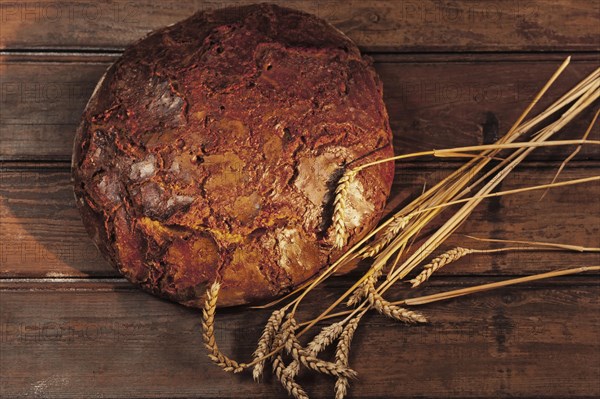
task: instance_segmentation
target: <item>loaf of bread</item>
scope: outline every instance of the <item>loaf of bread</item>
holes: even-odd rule
[[[368,58],[363,58],[355,44],[330,24],[310,14],[266,4],[200,12],[183,21],[154,32],[128,48],[107,71],[89,101],[76,134],[72,165],[76,199],[87,231],[104,256],[128,279],[151,293],[191,306],[201,306],[207,284],[218,278],[222,283],[218,306],[228,306],[268,300],[285,293],[314,276],[343,253],[334,249],[331,222],[334,187],[347,163],[355,165],[393,155],[392,137],[380,82]],[[391,162],[361,171],[348,191],[346,217],[350,246],[374,227],[380,217],[390,191],[394,170]]]

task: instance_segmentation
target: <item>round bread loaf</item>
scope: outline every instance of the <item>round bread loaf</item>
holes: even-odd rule
[[[107,71],[87,105],[75,139],[72,166],[76,198],[86,229],[102,253],[126,278],[150,292],[190,306],[201,306],[207,284],[218,278],[222,283],[218,306],[228,306],[272,299],[305,282],[342,254],[334,249],[331,222],[335,184],[348,163],[355,165],[393,155],[392,137],[380,82],[369,59],[362,58],[357,46],[327,22],[305,13],[266,4],[200,12],[186,20],[154,32],[125,50],[124,54]],[[349,188],[345,221],[349,230],[348,246],[355,242],[375,226],[380,217],[393,181],[393,163],[387,163],[361,171]]]

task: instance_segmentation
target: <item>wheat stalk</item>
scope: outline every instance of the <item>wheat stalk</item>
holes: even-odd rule
[[[263,333],[258,341],[257,348],[254,353],[254,360],[258,360],[253,369],[253,377],[255,381],[258,381],[263,372],[265,361],[266,361],[265,356],[270,352],[273,347],[275,337],[280,327],[287,307],[274,311],[268,320],[263,331]]]
[[[330,362],[319,359],[312,355],[305,349],[300,344],[294,331],[297,326],[295,319],[292,317],[288,316],[288,320],[290,321],[290,330],[288,334],[283,337],[286,350],[291,354],[294,359],[308,368],[323,374],[326,374],[334,376],[343,376],[349,378],[356,378],[356,372],[349,368],[340,366],[335,363]]]
[[[359,304],[365,296],[365,287],[367,283],[368,282],[364,282],[359,286],[357,287],[349,297],[346,303],[346,306],[351,307],[353,307]]]
[[[488,242],[510,243],[515,244],[523,244],[542,248],[559,249],[572,251],[579,252],[600,252],[600,248],[594,247],[586,247],[577,245],[557,243],[544,242],[536,241],[514,240],[502,239],[496,239],[482,238],[474,236],[469,235],[465,235],[465,237],[479,241]]]
[[[274,374],[288,393],[298,399],[308,399],[308,396],[302,387],[298,383],[294,381],[294,377],[287,373],[285,373],[286,367],[282,357],[281,353],[277,353],[274,358],[272,366]],[[275,335],[273,344],[275,347],[279,347],[283,345],[286,336],[289,336],[289,330],[286,334],[285,330],[290,328],[290,322],[281,326],[281,330]]]
[[[414,278],[410,280],[413,288],[417,287],[430,278],[433,273],[451,263],[454,262],[467,255],[476,253],[480,254],[487,253],[494,253],[511,251],[552,250],[564,249],[575,250],[579,252],[600,252],[600,248],[590,248],[574,246],[536,242],[505,240],[488,240],[499,242],[511,242],[532,244],[535,246],[521,247],[510,247],[486,250],[466,249],[468,248],[458,247],[452,249],[435,258],[429,263],[424,266],[424,270]]]
[[[566,143],[552,142],[552,144],[545,141],[598,98],[597,88],[600,74],[600,67],[538,115],[526,122],[523,122],[532,109],[571,61],[569,56],[561,65],[534,98],[510,129],[496,144],[472,147],[472,150],[485,150],[476,157],[463,165],[449,176],[432,187],[401,210],[398,214],[406,215],[422,207],[435,206],[446,203],[454,199],[463,197],[491,175],[502,169],[483,189],[452,217],[431,237],[421,247],[419,252],[431,252],[459,227],[475,206],[526,156],[530,153],[533,148],[550,145],[565,145]],[[407,230],[402,232],[376,259],[374,265],[384,265],[398,248],[403,248],[406,242],[438,215],[441,207],[422,214]],[[321,320],[328,318],[335,308],[370,276],[369,271],[316,318],[303,324],[304,328],[299,334],[300,336]],[[388,276],[388,280],[377,289],[381,294],[417,266],[418,255],[409,257],[398,269]],[[537,136],[532,142],[509,144],[559,111],[563,112],[560,118],[541,131],[543,134]],[[508,148],[518,149],[475,182],[471,183],[499,151]],[[307,287],[295,301],[294,308],[297,308],[301,300],[317,285],[332,274],[341,263],[339,259]],[[386,221],[348,251],[344,253],[340,259],[349,259],[351,253],[359,248],[364,242],[386,226]],[[433,155],[441,151],[422,152],[392,158],[393,160],[426,155]],[[356,313],[358,310],[334,313],[339,315]],[[454,151],[466,151],[465,147]],[[563,113],[565,106],[570,107]],[[375,161],[381,163],[389,160]],[[360,167],[371,166],[367,164]]]
[[[600,266],[585,266],[576,268],[555,271],[549,272],[497,282],[491,283],[455,290],[414,298],[406,299],[401,301],[393,302],[394,305],[407,305],[411,306],[427,304],[438,301],[445,300],[490,290],[513,285],[561,276],[576,274],[591,271],[600,271]]]
[[[578,154],[582,147],[582,144],[579,144],[577,148],[562,162],[550,184],[555,183],[555,182],[562,171],[571,160]],[[595,114],[587,129],[582,138],[582,140],[586,140],[590,133],[597,120],[600,113],[600,109],[598,109]],[[544,197],[548,193],[549,189],[547,189],[540,198],[540,202]]]
[[[348,367],[349,353],[352,339],[362,316],[362,314],[351,319],[343,330],[340,337],[336,350],[335,359],[337,364],[341,366]],[[335,399],[342,399],[346,396],[349,383],[347,378],[343,376],[339,376],[336,381],[335,386]]]
[[[595,87],[595,84],[585,89],[581,96],[559,119],[543,129],[544,133],[533,140],[540,142],[545,141],[599,97],[600,93]],[[432,251],[444,241],[448,236],[452,234],[469,215],[472,211],[481,201],[481,199],[469,201],[427,240],[420,248],[420,252],[428,252]],[[515,152],[516,156],[511,156],[507,158],[507,164],[487,183],[479,190],[478,194],[487,194],[501,182],[531,151],[533,147],[529,148],[524,148]],[[403,278],[413,269],[418,265],[418,254],[412,254],[404,263],[386,282],[381,288],[381,293],[388,289],[399,279]],[[388,257],[394,252],[394,248],[388,248],[385,255]],[[518,129],[519,125],[516,124],[507,135],[514,130]],[[519,119],[519,123],[524,118],[524,114]],[[467,192],[469,188],[462,192]]]
[[[343,330],[343,326],[341,322],[337,322],[325,327],[311,340],[307,346],[306,351],[308,355],[315,357],[340,336]],[[283,372],[294,378],[298,373],[300,368],[300,364],[297,360],[293,360],[286,368]]]
[[[394,216],[384,232],[382,237],[370,245],[366,246],[361,252],[361,257],[364,259],[375,256],[398,235],[398,233],[404,229],[412,217],[412,215],[408,215],[406,216]]]
[[[238,373],[244,370],[248,365],[241,363],[239,363],[227,357],[219,349],[214,334],[214,322],[218,295],[220,288],[220,283],[215,281],[207,291],[206,296],[205,303],[202,314],[203,339],[205,347],[209,350],[208,356],[211,360],[225,371],[230,372]]]
[[[293,376],[285,372],[286,369],[280,354],[275,357],[273,364],[274,373],[284,387],[290,395],[297,399],[308,399],[308,396],[302,387],[294,380]]]
[[[373,285],[369,285],[365,288],[368,290],[367,298],[372,307],[376,309],[380,313],[396,320],[408,323],[424,323],[428,321],[422,314],[397,306],[386,300],[379,294]]]
[[[373,286],[381,275],[382,273],[382,268],[378,268],[376,269],[372,268],[368,271],[372,274],[368,278],[357,287],[347,301],[346,306],[351,307],[355,306],[360,303],[362,299],[368,295],[368,287],[369,285]]]
[[[497,282],[474,286],[466,288],[429,295],[417,297],[391,302],[392,305],[403,305],[414,306],[432,303],[481,292],[514,285],[556,277],[583,273],[591,271],[600,271],[600,266],[588,266],[559,270],[506,280]],[[314,319],[299,324],[299,327],[304,327],[324,320],[346,316],[349,318],[356,314],[358,310],[344,310],[338,312],[321,315]]]
[[[424,270],[420,274],[410,281],[413,289],[418,286],[427,280],[435,272],[450,263],[454,262],[470,253],[474,252],[474,250],[461,247],[457,247],[450,250],[433,259],[432,261],[424,266]]]
[[[338,249],[343,248],[347,240],[347,231],[345,222],[346,202],[347,192],[350,185],[354,180],[357,173],[357,171],[353,169],[347,169],[341,177],[335,190],[334,207],[333,217],[332,217],[334,232],[334,247]]]

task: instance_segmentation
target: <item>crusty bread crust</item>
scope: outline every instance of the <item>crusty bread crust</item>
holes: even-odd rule
[[[347,162],[360,163],[393,155],[392,138],[379,80],[370,62],[349,39],[326,22],[308,14],[266,4],[198,13],[186,20],[154,32],[128,48],[107,73],[86,107],[74,144],[73,171],[75,193],[85,226],[99,249],[125,277],[150,292],[190,306],[201,306],[207,282],[221,278],[220,307],[267,300],[289,291],[311,277],[341,253],[332,250],[331,219],[334,185]],[[381,215],[393,181],[393,163],[387,163],[361,172],[349,190],[346,223],[350,230],[349,244],[355,242],[375,225]]]

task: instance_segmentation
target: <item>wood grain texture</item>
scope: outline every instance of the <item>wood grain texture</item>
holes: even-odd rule
[[[330,22],[349,36],[361,47],[370,51],[507,51],[511,50],[524,51],[587,51],[600,49],[600,33],[597,28],[600,21],[600,9],[597,3],[584,0],[566,0],[502,1],[494,2],[461,0],[449,2],[430,0],[421,1],[373,0],[273,0],[274,3],[310,12]],[[2,28],[0,46],[6,49],[42,49],[121,48],[143,36],[149,31],[181,20],[199,10],[256,3],[252,0],[213,0],[167,1],[157,2],[149,0],[130,1],[116,0],[58,2],[47,0],[32,2],[18,2],[2,0]]]
[[[403,153],[493,142],[507,131],[535,95],[564,59],[562,55],[531,56],[525,55],[496,57],[486,56],[414,56],[408,57],[387,55],[376,57],[376,68],[384,84],[384,96],[394,134],[396,153]],[[0,57],[0,86],[2,90],[0,101],[0,160],[70,160],[74,134],[86,103],[97,82],[117,55],[50,55],[6,55]],[[537,113],[594,70],[598,64],[597,56],[580,55],[575,57],[572,63],[532,113]],[[593,115],[593,108],[565,128],[560,138],[580,138]],[[534,151],[533,158],[540,160],[564,159],[573,150],[568,148]],[[599,159],[600,153],[594,148],[585,147],[578,155],[578,159]],[[600,139],[600,126],[596,125],[591,135],[592,139]]]
[[[73,135],[86,101],[104,70],[118,57],[123,48],[152,30],[211,7],[249,4],[254,0],[201,0],[177,1],[125,0],[25,1],[0,0],[0,397],[5,398],[41,397],[48,398],[286,398],[286,392],[269,376],[264,384],[254,384],[249,375],[231,376],[210,364],[202,347],[199,312],[149,296],[116,275],[87,238],[74,204],[68,171]],[[600,64],[600,2],[584,0],[481,1],[393,0],[274,0],[278,4],[309,11],[333,23],[373,57],[383,83],[397,153],[491,142],[506,130],[565,57],[572,54],[573,62],[537,109],[557,97]],[[432,320],[429,325],[406,328],[375,314],[367,317],[354,342],[350,363],[361,375],[352,386],[349,397],[388,398],[494,398],[498,397],[593,398],[600,397],[600,276],[587,274],[521,286],[419,307]],[[552,190],[541,203],[538,192],[484,201],[459,232],[485,237],[527,239],[600,246],[600,184]],[[565,267],[600,264],[600,255],[545,251],[469,256],[446,268],[410,295],[419,295]],[[217,338],[223,351],[247,361],[269,312],[229,309],[217,315]],[[432,163],[430,159],[399,165],[388,210],[395,209],[451,171],[457,162]],[[573,148],[537,149],[531,158],[539,162],[523,165],[501,186],[502,190],[550,181],[558,164]],[[332,301],[359,276],[357,272],[328,281],[308,297],[301,318],[307,319]],[[587,147],[563,173],[561,180],[598,175],[600,151]],[[300,379],[313,398],[333,397],[333,381],[304,375]],[[556,138],[579,138],[595,111],[591,109]],[[455,234],[443,248],[455,246],[489,247]],[[390,297],[402,297],[408,294],[398,288]],[[598,126],[591,137],[600,140]]]
[[[0,221],[0,277],[94,277],[116,276],[116,272],[103,259],[86,234],[76,208],[68,168],[33,164],[28,167],[21,164],[5,164],[0,171],[1,216]],[[593,182],[582,186],[563,187],[550,192],[543,201],[539,202],[541,192],[530,192],[502,198],[493,198],[484,202],[474,213],[471,218],[458,232],[486,238],[519,239],[566,243],[600,248],[600,216],[597,199],[600,195],[600,184]],[[521,252],[471,256],[442,271],[442,274],[465,274],[514,275],[548,271],[553,269],[600,262],[600,253],[586,254],[544,251],[535,253]],[[424,183],[429,187],[450,173],[452,164],[416,164],[398,165],[388,211],[393,210],[422,191]],[[558,164],[538,164],[527,166],[515,171],[502,185],[500,190],[546,183],[551,181]],[[561,175],[560,180],[566,180],[598,175],[600,164],[572,163]],[[489,248],[490,244],[474,242],[456,234],[443,248],[448,249],[455,245]]]
[[[351,397],[390,398],[426,397],[431,398],[498,397],[598,397],[600,388],[597,376],[600,371],[600,320],[597,278],[587,276],[512,288],[419,307],[432,321],[427,325],[408,327],[376,315],[366,317],[355,338],[349,363],[359,372],[359,379],[351,385]],[[4,349],[1,358],[3,397],[77,398],[90,396],[108,398],[206,397],[283,398],[286,394],[271,377],[261,384],[253,383],[250,374],[228,375],[209,362],[202,347],[199,313],[149,296],[120,283],[90,282],[37,283],[8,281],[0,285],[0,335]],[[232,309],[217,314],[217,339],[223,351],[241,360],[248,359],[269,311],[243,311]],[[308,298],[300,319],[305,319],[334,299],[334,294],[352,283],[348,278],[334,278]],[[313,398],[332,397],[333,380],[309,375],[299,377]],[[418,291],[425,294],[482,282],[475,279],[446,279]]]

